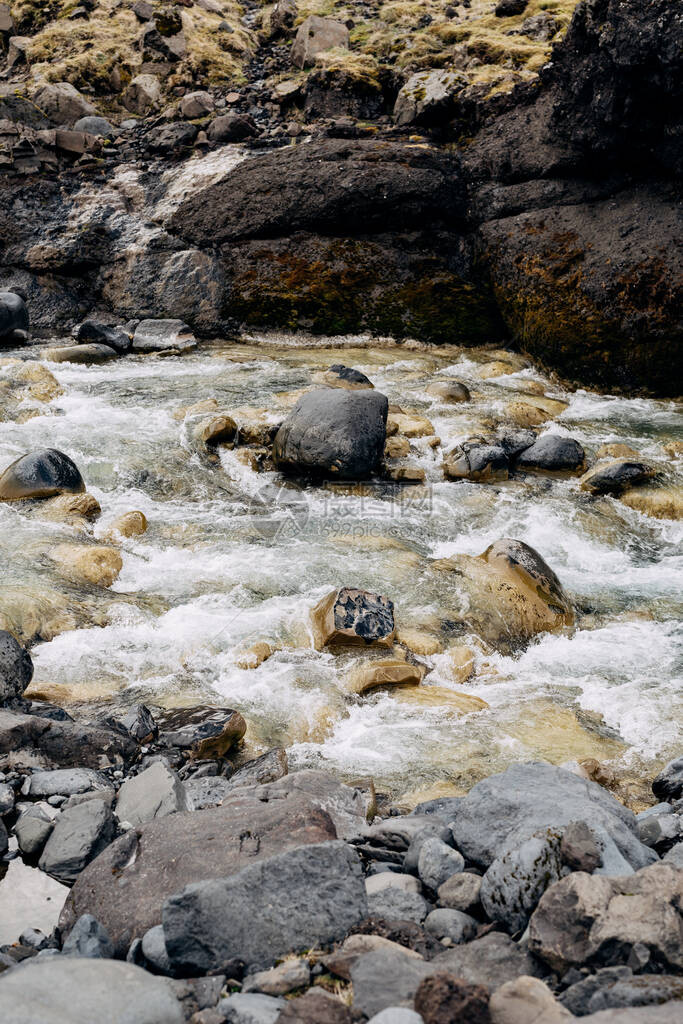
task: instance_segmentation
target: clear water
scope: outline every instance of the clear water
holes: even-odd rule
[[[76,706],[140,701],[170,705],[208,701],[238,708],[247,720],[249,749],[285,744],[293,765],[328,767],[349,778],[368,775],[396,794],[467,785],[515,760],[543,757],[558,763],[591,756],[646,774],[680,749],[682,714],[680,643],[681,524],[648,517],[611,498],[594,499],[579,491],[576,479],[531,478],[490,485],[444,482],[438,467],[447,446],[482,429],[532,381],[543,381],[546,393],[570,403],[551,428],[574,436],[591,452],[604,442],[626,442],[671,474],[672,460],[662,447],[681,426],[675,403],[564,392],[530,368],[483,381],[480,365],[496,357],[491,352],[372,344],[363,339],[322,339],[313,347],[297,347],[301,339],[262,335],[243,345],[213,343],[182,359],[131,357],[100,367],[48,364],[65,392],[28,422],[0,422],[0,468],[29,449],[53,445],[73,457],[104,512],[93,533],[100,537],[120,513],[139,508],[150,521],[146,535],[123,541],[123,570],[111,590],[60,585],[48,557],[52,543],[77,541],[70,526],[40,522],[19,505],[0,505],[1,600],[18,587],[58,588],[77,607],[76,626],[33,648],[36,671],[32,690]],[[463,716],[441,702],[421,703],[386,691],[349,697],[345,678],[364,654],[316,652],[310,646],[307,612],[332,586],[349,585],[381,592],[394,600],[399,626],[435,630],[459,605],[454,582],[430,568],[430,559],[460,552],[478,554],[500,536],[523,539],[542,553],[582,611],[576,630],[543,636],[516,656],[478,650],[476,675],[463,686],[450,681],[441,654],[425,659],[431,670],[423,684],[465,691],[487,700],[490,709]],[[371,484],[358,488],[309,487],[302,495],[273,473],[254,473],[227,449],[212,463],[194,450],[175,410],[213,396],[226,411],[249,406],[264,409],[274,423],[285,413],[290,392],[310,385],[315,370],[341,361],[366,373],[391,401],[430,417],[442,442],[442,451],[419,438],[414,458],[428,474],[426,486]],[[474,401],[449,407],[425,393],[428,382],[451,377],[467,383]],[[262,638],[282,648],[255,670],[242,670],[234,663],[237,649]]]

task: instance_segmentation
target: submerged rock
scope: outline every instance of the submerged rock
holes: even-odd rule
[[[45,498],[64,493],[80,493],[85,491],[85,483],[75,463],[66,455],[56,449],[49,448],[32,452],[17,459],[6,468],[0,477],[0,501],[11,501],[32,498]]]
[[[391,648],[395,634],[394,605],[387,597],[352,588],[342,588],[332,592],[320,601],[311,611],[311,622],[315,650],[330,645],[371,645]]]
[[[57,348],[50,348],[45,351],[44,355],[47,360],[58,363],[66,362],[76,364],[100,364],[116,358],[118,354],[116,350],[104,344],[86,343],[77,345]]]
[[[508,476],[508,455],[502,447],[477,441],[467,441],[450,452],[444,459],[444,474],[447,479],[456,480],[462,479],[483,482],[499,480],[506,480]]]
[[[349,391],[340,388],[311,391],[301,397],[292,411],[278,431],[273,442],[273,458],[277,468],[290,471],[307,472],[331,476],[341,479],[356,479],[368,476],[379,465],[385,444],[388,401],[385,396],[374,390]]]
[[[653,467],[643,462],[627,458],[621,458],[605,463],[600,463],[582,476],[579,482],[581,489],[588,491],[593,494],[618,494],[630,487],[639,484],[655,475],[655,471]]]
[[[548,471],[578,471],[583,465],[585,461],[585,453],[582,447],[576,440],[559,435],[545,434],[528,447],[517,458],[516,465],[521,468]]]

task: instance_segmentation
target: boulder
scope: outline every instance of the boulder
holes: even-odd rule
[[[190,328],[179,319],[161,319],[157,320],[143,320],[136,326],[131,349],[136,352],[152,352],[170,350],[170,349],[184,351],[195,348],[197,343],[195,338]]]
[[[117,130],[114,127],[106,118],[98,116],[89,115],[81,118],[74,124],[74,130],[98,137],[111,138],[115,135]]]
[[[272,996],[281,996],[301,988],[307,988],[310,982],[310,968],[306,959],[288,959],[277,966],[264,971],[248,975],[243,982],[242,992],[259,992]]]
[[[465,864],[462,854],[434,835],[426,839],[421,845],[418,856],[417,868],[421,881],[430,889],[435,891],[454,875],[463,871]]]
[[[453,449],[444,459],[444,474],[447,479],[456,480],[464,479],[479,482],[485,482],[508,479],[509,458],[502,446],[489,444],[477,441],[467,441]]]
[[[17,293],[0,290],[0,342],[4,339],[12,344],[19,340],[26,340],[28,336],[29,324],[28,312],[25,300]]]
[[[653,781],[652,788],[654,795],[661,800],[676,800],[683,797],[683,756],[670,761]]]
[[[423,960],[421,954],[398,943],[376,934],[359,934],[355,933],[348,936],[341,945],[331,953],[321,958],[321,963],[333,974],[347,981],[351,980],[351,969],[359,958],[369,952],[379,949],[396,953],[400,956],[406,954],[418,960]]]
[[[51,82],[41,86],[33,96],[34,103],[54,124],[72,127],[80,118],[97,114],[94,106],[82,96],[72,84],[67,82]]]
[[[420,894],[393,887],[388,887],[368,895],[368,915],[381,920],[396,921],[412,921],[419,924],[423,921],[429,912],[430,906]]]
[[[482,986],[472,985],[445,972],[435,974],[423,980],[416,991],[414,1005],[419,1014],[419,1020],[427,1024],[490,1024],[488,991]]]
[[[584,871],[590,873],[602,865],[602,851],[591,830],[585,822],[572,822],[563,829],[560,845],[560,853],[562,861],[572,870]]]
[[[344,937],[350,928],[366,917],[368,910],[360,862],[354,850],[340,841],[300,847],[253,864],[231,877],[193,884],[166,900],[163,909],[163,929],[169,958],[176,969],[188,970],[192,973],[216,969],[233,957],[239,957],[249,965],[268,966],[289,953],[331,943]]]
[[[225,757],[228,752],[241,741],[246,731],[246,722],[239,712],[229,709],[200,705],[195,707],[175,709],[158,714],[158,722],[160,730],[159,742],[162,747],[172,747],[181,749],[190,757],[200,760]]]
[[[44,355],[48,361],[59,363],[65,362],[88,365],[93,364],[101,364],[117,357],[118,353],[107,345],[93,343],[46,349]]]
[[[147,706],[143,704],[132,705],[127,711],[105,717],[103,721],[105,725],[122,730],[139,744],[149,743],[158,736],[158,726],[153,714]],[[142,513],[127,513],[128,516],[142,516]]]
[[[212,120],[207,130],[207,136],[211,142],[222,144],[232,142],[240,142],[257,134],[258,130],[254,122],[250,117],[236,113],[219,115]]]
[[[74,338],[80,344],[92,344],[103,345],[121,354],[128,352],[132,344],[132,340],[129,334],[121,328],[105,325],[93,320],[85,320],[74,330]]]
[[[85,866],[93,860],[101,850],[112,841],[115,831],[115,825],[112,813],[103,800],[90,800],[86,802],[63,811],[57,820],[40,857],[39,866],[45,872],[64,884],[72,884]]]
[[[10,501],[31,498],[45,498],[64,493],[81,493],[85,491],[84,481],[75,463],[66,455],[56,449],[49,448],[32,452],[19,458],[9,465],[0,476],[0,501]]]
[[[33,677],[33,663],[29,652],[21,645],[11,633],[5,630],[0,630],[0,706],[10,700],[21,697]]]
[[[531,918],[529,929],[529,949],[561,974],[571,967],[588,966],[599,967],[627,963],[635,947],[648,955],[646,962],[657,972],[683,972],[683,922],[677,908],[683,898],[683,874],[669,863],[655,863],[627,877],[613,878],[576,872],[558,881],[545,892]]]
[[[352,966],[350,971],[353,988],[354,1009],[370,1017],[389,1007],[412,1007],[415,994],[421,981],[435,971],[432,965],[412,955],[409,950],[380,948],[361,955]]]
[[[483,876],[480,893],[481,904],[488,918],[503,923],[509,932],[514,933],[525,929],[530,916],[547,887],[561,877],[563,867],[560,849],[561,830],[546,829],[525,840],[519,847],[510,850],[492,862]]]
[[[540,829],[559,829],[573,821],[584,821],[607,848],[613,850],[620,862],[626,861],[635,870],[653,863],[657,856],[639,841],[635,816],[603,788],[564,769],[540,762],[513,765],[503,773],[493,775],[476,784],[458,805],[453,830],[456,845],[468,859],[486,868],[497,858],[518,847]]]
[[[444,125],[455,118],[459,93],[468,85],[468,78],[460,72],[440,69],[432,71],[421,71],[411,76],[398,93],[393,110],[393,120],[399,126],[412,125],[430,127]]]
[[[287,34],[293,29],[296,18],[298,14],[298,8],[295,0],[277,0],[270,15],[269,32],[271,38]]]
[[[187,809],[194,811],[220,806],[233,790],[229,780],[223,776],[204,776],[202,777],[192,777],[184,783],[185,798],[187,803]]]
[[[563,1006],[578,1018],[607,1009],[650,1005],[683,1000],[683,980],[680,976],[661,974],[640,974],[634,976],[630,967],[622,966],[604,968],[567,988],[559,998]]]
[[[0,1018],[10,1024],[91,1024],[95,1021],[105,1021],[109,1024],[184,1024],[185,1016],[166,979],[158,978],[134,965],[113,960],[52,957],[36,957],[19,970],[7,971],[0,979]]]
[[[366,375],[356,369],[340,364],[333,364],[320,375],[322,382],[329,387],[335,387],[350,390],[360,390],[373,389],[374,385]]]
[[[119,821],[135,826],[160,817],[189,809],[186,798],[184,787],[175,772],[160,762],[155,762],[138,775],[126,780],[119,790],[116,805],[116,813]]]
[[[113,791],[113,785],[105,776],[98,772],[87,768],[65,768],[55,770],[34,772],[26,781],[22,788],[22,794],[34,798],[45,799],[57,795],[70,796],[95,791]]]
[[[276,801],[288,798],[292,794],[301,793],[316,807],[327,814],[333,823],[339,838],[355,838],[375,812],[374,791],[346,785],[331,775],[311,769],[304,769],[287,775],[272,782],[252,784],[250,788],[240,787],[235,789],[261,801]]]
[[[470,401],[471,396],[468,388],[463,383],[456,381],[437,381],[428,385],[426,389],[427,393],[436,397],[445,402],[453,404]]]
[[[302,793],[290,792],[276,800],[265,802],[246,790],[238,790],[221,807],[177,814],[143,824],[112,843],[81,874],[70,893],[60,919],[60,927],[68,930],[82,913],[90,913],[100,921],[110,935],[118,955],[125,955],[131,941],[161,922],[162,905],[166,899],[190,884],[215,878],[225,879],[257,861],[302,846],[336,838],[335,828],[330,817]]]
[[[596,495],[607,494],[618,494],[629,487],[638,485],[655,475],[655,471],[653,467],[641,461],[628,458],[620,458],[607,462],[601,462],[583,475],[579,482],[581,489]]]
[[[162,97],[159,79],[153,74],[142,74],[133,78],[123,93],[123,102],[126,108],[132,113],[143,116],[159,105]]]
[[[215,108],[215,104],[213,98],[210,93],[203,91],[188,93],[179,101],[179,110],[182,117],[190,120],[204,117],[211,113]]]
[[[315,16],[309,16],[300,25],[292,47],[291,58],[293,64],[302,69],[313,65],[318,54],[336,47],[348,49],[349,43],[349,31],[345,25],[332,19]]]
[[[504,650],[513,649],[539,633],[557,631],[574,623],[573,606],[558,578],[537,551],[520,541],[506,538],[496,542],[479,556],[458,555],[432,563],[438,571],[454,574],[458,602],[464,609],[460,616],[466,625],[488,641]],[[458,613],[454,610],[452,618],[457,619]]]
[[[522,976],[505,984],[492,994],[489,1006],[491,1024],[560,1024],[571,1021],[573,1017],[556,999],[546,984],[534,977]]]
[[[47,767],[72,765],[76,762],[91,769],[130,763],[137,754],[137,746],[130,738],[115,732],[71,721],[58,720],[31,714],[22,714],[0,709],[0,755],[12,752],[19,761],[23,750],[33,764],[37,753],[45,762]]]
[[[478,908],[480,901],[480,895],[482,880],[480,876],[467,872],[462,872],[452,876],[438,888],[438,902],[440,906],[464,912],[470,914]]]
[[[238,769],[230,776],[229,783],[231,789],[247,786],[262,785],[277,781],[288,774],[288,758],[284,748],[274,748],[257,758],[247,762]]]
[[[311,611],[311,623],[315,650],[328,645],[369,645],[391,648],[395,634],[394,605],[387,597],[348,587],[332,592],[320,601]]]
[[[122,557],[119,551],[112,547],[104,545],[78,544],[57,544],[50,549],[49,556],[56,566],[60,574],[75,583],[109,588],[118,577],[123,565]]]
[[[474,939],[479,926],[476,920],[461,911],[445,908],[437,908],[429,913],[424,922],[425,931],[441,941],[448,939],[450,944],[459,944]]]
[[[539,438],[518,456],[516,462],[517,467],[545,471],[567,471],[576,472],[583,467],[585,460],[585,453],[582,447],[576,440],[559,435],[546,434]]]
[[[309,472],[344,479],[357,479],[370,475],[381,460],[386,436],[388,401],[385,396],[374,390],[349,391],[345,389],[324,389],[306,393],[301,397],[277,433],[273,445],[273,458],[277,468],[293,472]]]
[[[216,1013],[221,1015],[215,1019],[223,1024],[278,1024],[281,1013],[286,1005],[284,999],[255,993],[243,993],[239,992],[221,999],[216,1008]]]
[[[388,686],[408,684],[419,685],[424,677],[425,671],[423,667],[403,660],[395,659],[382,659],[354,669],[349,678],[349,687],[352,692],[361,694],[380,686]]]
[[[513,981],[521,975],[542,976],[543,969],[524,947],[514,942],[509,936],[499,932],[492,932],[477,939],[461,944],[446,952],[438,954],[431,962],[432,969],[445,971],[474,985],[481,985],[492,993],[507,981]]]

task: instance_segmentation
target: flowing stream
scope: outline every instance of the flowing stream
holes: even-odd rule
[[[430,792],[458,792],[515,760],[543,758],[558,764],[593,757],[639,777],[679,752],[683,702],[676,620],[681,576],[681,523],[646,516],[612,497],[594,498],[580,491],[576,477],[527,476],[490,484],[445,481],[439,469],[444,450],[503,416],[507,404],[529,388],[569,403],[564,412],[540,429],[577,437],[588,453],[609,442],[627,443],[670,475],[673,459],[663,446],[675,438],[679,419],[675,403],[566,392],[529,366],[486,378],[480,371],[502,354],[483,350],[398,345],[361,338],[311,340],[264,334],[240,344],[215,342],[179,359],[131,356],[100,367],[46,363],[64,392],[24,422],[0,422],[0,468],[31,448],[56,447],[74,458],[103,513],[92,534],[103,539],[112,520],[131,509],[141,510],[150,522],[146,534],[122,541],[123,568],[111,589],[61,584],[66,601],[98,613],[34,647],[35,677],[30,691],[86,714],[111,703],[177,706],[206,701],[237,708],[248,722],[247,751],[253,754],[275,745],[287,746],[291,766],[328,768],[350,779],[371,775],[378,786],[411,802]],[[177,410],[212,397],[223,411],[257,408],[273,424],[287,412],[293,392],[311,385],[315,373],[338,361],[362,370],[392,402],[431,419],[442,446],[434,448],[429,437],[415,438],[410,461],[426,470],[425,484],[312,485],[300,491],[273,472],[256,472],[225,447],[212,459],[195,450]],[[557,574],[580,611],[576,627],[559,635],[544,634],[520,651],[503,654],[450,627],[462,613],[453,584],[430,569],[430,560],[458,553],[478,554],[500,537],[516,537],[537,549]],[[476,654],[476,673],[464,684],[452,680],[442,652],[421,659],[430,669],[421,687],[350,695],[346,681],[353,665],[373,654],[316,652],[311,646],[307,612],[328,590],[344,584],[383,593],[394,601],[399,628],[432,632],[443,644],[470,642]],[[20,505],[0,504],[0,558],[4,597],[55,586],[49,547],[78,540],[71,525],[43,522]],[[472,402],[449,406],[425,391],[429,382],[461,380],[472,390]],[[279,649],[254,670],[237,667],[239,650],[262,639]],[[448,691],[463,691],[486,700],[489,708],[463,715]]]

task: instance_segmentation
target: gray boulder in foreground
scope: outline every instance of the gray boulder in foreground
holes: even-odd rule
[[[273,457],[277,468],[288,471],[320,474],[341,479],[356,479],[366,477],[373,472],[382,457],[386,435],[388,398],[375,390],[350,391],[336,388],[327,388],[310,392],[302,396],[278,431],[273,444]]]
[[[193,973],[217,969],[232,957],[240,957],[249,965],[268,966],[286,954],[318,945],[327,945],[344,937],[351,927],[367,917],[368,911],[363,874],[357,853],[344,842],[338,840],[299,848],[250,866],[231,877],[192,884],[165,902],[162,917],[168,957],[175,968]]]
[[[6,1024],[132,1024],[184,1024],[184,1014],[167,981],[154,976],[131,964],[110,960],[55,957],[35,959],[17,969],[6,971],[0,978],[0,1019]]]
[[[188,809],[184,788],[176,773],[160,762],[156,762],[138,775],[128,779],[120,788],[117,799],[116,812],[120,822],[127,822],[133,826],[170,814]]]
[[[113,814],[103,800],[91,800],[63,811],[59,816],[43,850],[38,866],[48,874],[65,884],[73,883],[81,872],[113,839],[115,828]]]
[[[11,633],[5,630],[0,630],[0,705],[9,699],[21,696],[33,677],[33,664],[29,652],[22,647]]]
[[[635,871],[657,861],[657,855],[639,840],[635,815],[600,786],[568,771],[543,762],[531,762],[513,765],[504,772],[489,777],[476,784],[458,806],[453,827],[456,847],[470,860],[485,868],[496,858],[517,847],[539,830],[564,826],[573,821],[584,821],[605,844],[604,860],[607,864],[612,853],[614,862],[621,863],[625,860]],[[604,873],[604,866],[597,871]]]

